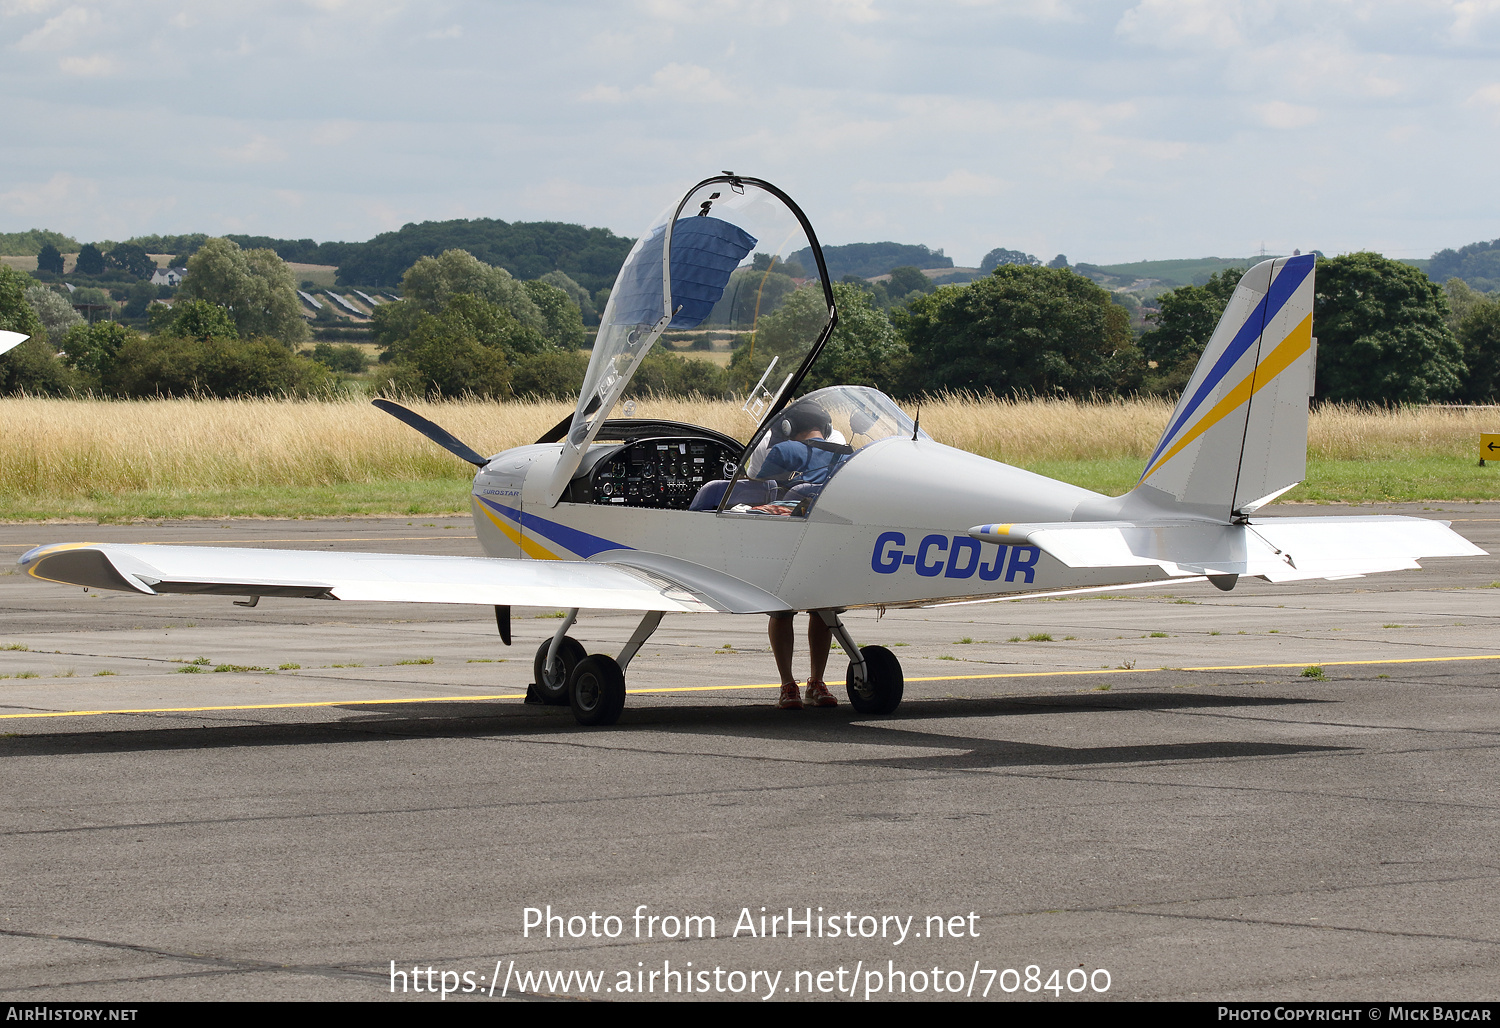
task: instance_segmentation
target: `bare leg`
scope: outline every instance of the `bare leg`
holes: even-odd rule
[[[794,633],[793,618],[779,618],[773,617],[768,619],[768,636],[782,685],[795,685],[796,681],[793,675],[792,662],[794,643]]]
[[[824,675],[830,651],[832,634],[831,630],[817,614],[810,614],[807,634],[810,658],[810,681],[824,681]]]

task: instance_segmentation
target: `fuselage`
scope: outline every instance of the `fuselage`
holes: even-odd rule
[[[1034,547],[981,542],[969,536],[969,528],[991,522],[1057,522],[1105,518],[1119,501],[932,441],[899,437],[882,439],[861,448],[837,470],[805,517],[641,507],[619,502],[546,502],[561,444],[537,444],[507,451],[493,458],[474,478],[472,502],[478,537],[490,557],[605,561],[627,549],[665,554],[724,572],[784,599],[789,610],[892,606],[1154,580],[1168,577],[1157,568],[1119,568],[1100,571],[1074,571]]]

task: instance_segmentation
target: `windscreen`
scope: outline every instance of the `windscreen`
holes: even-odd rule
[[[790,200],[768,183],[736,177],[708,179],[658,216],[634,245],[612,288],[551,489],[552,503],[562,495],[585,450],[653,346],[663,339],[690,359],[712,359],[726,366],[730,386],[751,425],[759,425],[814,347],[826,334],[833,320],[832,292],[821,267],[817,244]],[[689,348],[698,338],[707,341],[707,352]]]

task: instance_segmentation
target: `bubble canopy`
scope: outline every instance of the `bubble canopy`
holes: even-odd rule
[[[583,456],[651,348],[667,330],[698,329],[732,333],[739,345],[730,366],[731,383],[759,429],[786,404],[837,322],[837,314],[822,252],[808,219],[786,193],[766,181],[727,173],[699,183],[653,221],[630,251],[611,290],[577,404],[549,490],[549,504],[561,499]],[[821,299],[812,318],[782,319],[774,339],[756,347],[762,322],[794,291],[812,289]]]

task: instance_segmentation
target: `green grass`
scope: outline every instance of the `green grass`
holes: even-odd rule
[[[470,511],[469,479],[461,470],[450,478],[395,479],[306,486],[249,485],[217,488],[167,488],[113,491],[80,489],[66,494],[0,493],[0,521],[25,521],[52,519],[121,522],[170,518],[269,517],[328,517],[352,515],[424,516],[462,514]],[[1481,468],[1468,456],[1411,456],[1362,460],[1308,459],[1308,480],[1282,497],[1289,502],[1403,502],[1425,500],[1500,500],[1500,463]],[[1143,462],[1133,456],[1082,460],[1042,460],[1022,464],[1028,470],[1109,495],[1119,495],[1136,486]]]
[[[0,521],[59,519],[107,522],[193,517],[327,517],[349,515],[445,515],[469,513],[469,478],[384,481],[315,486],[250,486],[231,488],[153,490],[87,493],[76,496],[0,495]]]

